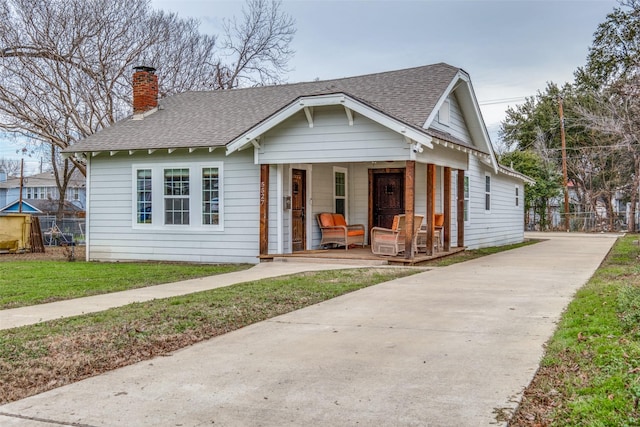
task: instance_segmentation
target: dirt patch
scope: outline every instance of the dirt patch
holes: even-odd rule
[[[0,262],[14,261],[68,261],[72,253],[76,261],[85,261],[85,246],[64,247],[56,246],[45,246],[45,253],[33,253],[29,252],[18,254],[0,253]]]

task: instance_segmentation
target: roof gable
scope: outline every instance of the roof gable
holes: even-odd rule
[[[325,95],[311,96],[299,98],[261,123],[253,127],[230,142],[227,146],[227,154],[240,150],[251,144],[257,146],[259,137],[266,132],[304,109],[310,127],[313,127],[312,108],[317,107],[339,105],[344,107],[346,117],[350,124],[353,124],[353,112],[360,114],[402,135],[407,139],[428,147],[432,148],[431,137],[409,126],[404,123],[377,110],[343,93],[331,95]]]
[[[26,201],[24,200],[21,202],[17,200],[0,209],[0,212],[5,212],[5,213],[9,212],[14,213],[20,212],[20,203],[22,203],[22,213],[43,213],[41,211]]]
[[[434,121],[442,105],[451,94],[455,93],[458,102],[466,123],[468,131],[474,143],[475,149],[489,155],[480,157],[491,166],[498,173],[498,164],[489,135],[481,113],[479,105],[468,74],[460,69],[448,86],[428,117],[423,126],[428,129]]]

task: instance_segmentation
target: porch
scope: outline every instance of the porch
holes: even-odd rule
[[[424,262],[442,258],[464,251],[465,247],[451,247],[447,250],[435,251],[431,254],[421,253],[414,254],[413,258],[406,258],[403,253],[396,256],[382,256],[373,254],[369,246],[357,247],[346,250],[343,248],[308,250],[284,254],[278,254],[260,255],[261,262],[281,261],[290,262],[318,262],[349,263],[367,265],[394,265],[409,266],[418,265]]]

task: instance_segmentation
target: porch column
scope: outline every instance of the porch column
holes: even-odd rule
[[[450,251],[450,241],[451,207],[451,167],[444,167],[443,196],[443,203],[444,225],[443,229],[444,233],[444,251]]]
[[[405,259],[412,259],[414,256],[413,248],[414,230],[415,200],[415,161],[407,161],[405,169],[405,222],[406,226],[405,239],[405,248],[404,255]]]
[[[427,164],[426,181],[427,194],[426,201],[426,216],[425,220],[427,225],[426,230],[426,255],[433,255],[434,238],[435,230],[435,208],[436,186],[436,168],[435,164]]]
[[[259,245],[260,255],[268,255],[268,211],[269,189],[269,164],[264,164],[260,166],[260,214],[259,212],[260,220],[260,230]]]
[[[457,246],[460,248],[464,247],[464,183],[465,175],[464,170],[458,170],[457,179]]]

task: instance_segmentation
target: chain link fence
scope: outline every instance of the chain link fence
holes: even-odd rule
[[[625,213],[618,214],[614,216],[612,221],[593,212],[589,213],[571,213],[569,217],[569,223],[570,231],[575,232],[622,232],[628,230],[628,221]],[[563,214],[556,212],[551,212],[548,220],[545,225],[542,225],[539,217],[530,213],[528,219],[525,229],[528,231],[565,231],[565,226]]]
[[[65,245],[79,245],[85,243],[85,218],[65,218],[59,219],[54,216],[39,216],[40,226],[42,232],[44,244],[48,246]]]

